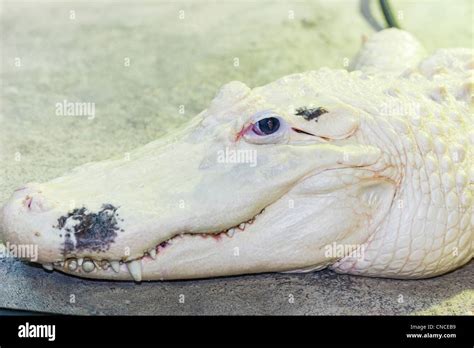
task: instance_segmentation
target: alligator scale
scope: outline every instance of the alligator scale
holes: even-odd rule
[[[128,159],[119,158],[83,165],[62,176],[45,183],[31,183],[17,189],[0,211],[0,232],[9,244],[38,244],[38,264],[80,277],[119,280],[154,280],[195,278],[266,272],[305,272],[329,267],[337,272],[370,276],[401,278],[426,278],[449,272],[469,262],[473,255],[474,118],[472,113],[474,56],[471,49],[442,49],[429,56],[409,33],[390,28],[378,33],[365,42],[348,71],[324,69],[286,76],[265,86],[251,89],[241,82],[230,82],[221,89],[208,108],[194,118],[182,130],[132,151]],[[328,246],[359,245],[363,253],[328,254]]]

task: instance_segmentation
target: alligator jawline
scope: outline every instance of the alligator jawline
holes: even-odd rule
[[[97,260],[89,257],[83,258],[79,258],[80,262],[78,264],[78,258],[68,258],[64,261],[53,263],[54,267],[65,270],[74,271],[81,268],[76,266],[81,265],[83,262],[90,261],[94,263],[95,267],[102,270],[107,270],[111,268],[111,262],[116,262],[121,264],[146,260],[155,260],[159,253],[173,244],[175,240],[183,238],[184,236],[188,236],[206,238],[212,238],[217,241],[225,237],[232,238],[234,234],[245,230],[248,225],[252,225],[255,221],[257,217],[263,213],[265,209],[262,210],[262,211],[249,220],[246,221],[228,229],[217,232],[195,233],[185,232],[177,234],[160,243],[154,247],[144,252],[142,256],[134,259],[124,260],[126,259],[118,260],[101,259]],[[76,265],[73,269],[69,266],[73,261]]]

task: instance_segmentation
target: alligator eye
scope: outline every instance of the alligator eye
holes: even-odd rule
[[[255,134],[263,136],[264,135],[269,135],[275,133],[280,127],[280,122],[277,118],[273,117],[269,117],[271,118],[266,118],[262,119],[253,125],[252,129]]]

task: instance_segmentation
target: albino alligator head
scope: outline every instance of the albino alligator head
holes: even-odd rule
[[[419,119],[419,114],[382,116],[380,107],[401,93],[392,86],[401,86],[409,92],[402,98],[405,104],[427,93],[419,84],[430,82],[420,74],[418,84],[389,75],[383,77],[367,76],[359,72],[323,69],[318,71],[288,76],[270,84],[252,90],[240,82],[232,82],[224,86],[207,109],[193,119],[183,130],[131,152],[129,156],[81,166],[63,176],[43,184],[31,183],[15,191],[3,208],[0,227],[9,244],[38,244],[38,263],[82,277],[124,280],[145,280],[191,278],[274,271],[303,271],[323,268],[329,265],[340,272],[395,277],[424,277],[443,273],[471,259],[472,227],[462,225],[467,206],[461,201],[468,183],[460,184],[451,189],[456,195],[457,228],[453,230],[431,219],[439,213],[451,218],[450,203],[433,205],[434,201],[422,196],[424,186],[416,187],[425,170],[418,159],[426,154],[416,144],[417,139],[413,118]],[[358,254],[341,253],[338,246],[359,245]],[[450,167],[468,168],[468,158]],[[455,257],[448,247],[453,239],[458,251]],[[427,101],[430,110],[438,110],[433,100]],[[438,233],[444,238],[442,243],[437,242],[438,234],[430,239],[431,233]],[[397,37],[401,32],[388,31]],[[413,204],[422,214],[411,208]]]

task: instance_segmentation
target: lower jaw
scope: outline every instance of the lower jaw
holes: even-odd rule
[[[237,260],[233,260],[230,264],[225,262],[230,258],[226,258],[220,263],[216,263],[211,254],[221,253],[223,249],[229,251],[228,256],[232,258],[232,249],[235,244],[234,238],[221,236],[219,239],[214,236],[204,237],[197,235],[185,234],[173,238],[173,243],[160,251],[155,259],[148,256],[139,260],[140,276],[131,273],[129,267],[126,263],[120,263],[117,270],[98,268],[97,266],[92,272],[85,272],[82,268],[72,271],[59,266],[54,266],[55,270],[74,276],[83,278],[98,279],[120,281],[133,281],[137,282],[146,281],[185,279],[205,278],[246,273],[256,273],[249,270],[243,270],[238,267]],[[208,257],[212,258],[208,264],[202,261]],[[196,263],[195,260],[202,260]],[[248,233],[242,231],[239,233]]]
[[[288,248],[277,248],[278,252],[275,251],[273,244],[269,243],[269,231],[257,230],[253,227],[251,231],[242,231],[231,237],[223,237],[219,239],[209,237],[204,239],[198,235],[183,235],[177,238],[174,244],[166,248],[154,259],[148,257],[141,260],[141,277],[139,281],[179,280],[216,277],[269,272],[283,272],[288,271],[303,272],[318,268],[323,268],[335,262],[324,257],[324,249],[309,253],[304,251],[300,244],[291,254]],[[129,271],[126,264],[120,264],[118,271],[98,269],[88,273],[81,270],[73,272],[58,267],[56,269],[67,274],[84,278],[119,281],[138,281]],[[280,257],[284,252],[287,257]]]
[[[211,238],[203,238],[192,235],[185,235],[176,240],[175,244],[166,249],[154,260],[150,258],[144,259],[141,264],[142,275],[141,281],[179,280],[208,278],[268,272],[307,271],[309,266],[313,269],[322,266],[327,266],[328,262],[333,263],[332,260],[323,259],[324,251],[319,255],[305,253],[301,250],[286,254],[289,258],[282,258],[280,253],[288,251],[288,249],[279,249],[278,253],[273,250],[273,245],[268,244],[268,237],[261,237],[262,230],[243,231],[230,238],[222,238],[218,240]],[[117,281],[138,281],[133,278],[125,264],[121,264],[118,272],[99,269],[89,273],[81,272],[70,272],[59,269],[58,270],[71,275],[86,278]]]

